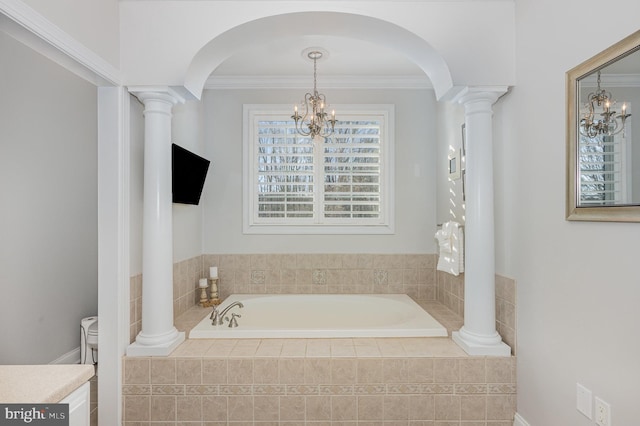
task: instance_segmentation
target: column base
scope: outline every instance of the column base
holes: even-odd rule
[[[463,330],[452,333],[452,340],[468,354],[474,356],[494,356],[507,357],[511,356],[511,348],[500,340],[493,343],[480,343],[467,338]]]
[[[128,346],[126,350],[126,356],[138,357],[149,356],[167,356],[181,344],[185,339],[185,332],[178,332],[169,340],[151,344],[142,344],[137,340]]]

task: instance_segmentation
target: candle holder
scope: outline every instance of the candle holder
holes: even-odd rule
[[[207,297],[207,293],[206,290],[209,286],[205,287],[199,287],[201,291],[200,300],[200,305],[203,307],[210,307],[219,305],[223,301],[219,298],[217,284],[218,278],[207,278],[210,282],[210,297]]]
[[[210,296],[210,306],[214,306],[218,305],[223,301],[219,298],[218,289],[217,283],[219,278],[215,277],[217,278],[209,278],[210,283],[211,281]]]
[[[200,298],[200,305],[204,307],[207,307],[205,306],[209,301],[209,300],[207,296],[207,292],[206,291],[207,287],[199,287],[201,291]]]

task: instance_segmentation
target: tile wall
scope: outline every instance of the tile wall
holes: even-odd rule
[[[123,410],[125,426],[166,425],[303,425],[397,425],[448,426],[512,426],[516,407],[515,358],[468,357],[450,339],[444,338],[401,339],[223,340],[189,340],[167,358],[124,358]]]
[[[441,271],[437,271],[436,281],[437,283],[437,300],[458,315],[463,316],[464,314],[464,273],[457,276]]]
[[[496,275],[495,279],[496,329],[503,339],[504,342],[512,348],[512,354],[516,356],[516,284],[515,280],[504,276]],[[436,300],[460,316],[464,317],[464,274],[456,276],[440,271],[436,272]]]
[[[196,290],[199,278],[207,276],[210,266],[219,266],[219,287],[222,298],[234,293],[405,293],[417,300],[427,301],[436,300],[460,316],[464,316],[464,274],[455,276],[435,269],[437,256],[432,254],[219,254],[209,254],[174,263],[174,319],[198,303],[200,294]],[[516,341],[516,281],[496,274],[496,328],[515,355]],[[130,279],[130,342],[134,341],[141,328],[142,274]]]
[[[141,274],[130,277],[130,343],[134,342],[137,335],[141,330],[142,320],[142,275]]]
[[[516,325],[516,283],[514,279],[496,275],[496,329],[503,339],[503,341],[512,348],[512,354],[516,355],[517,340]]]
[[[204,277],[203,266],[203,256],[198,256],[193,258],[175,263],[173,266],[173,290],[174,312],[174,319],[180,316],[190,308],[199,302],[200,292],[196,291],[198,284],[199,278]],[[130,342],[135,341],[135,337],[141,331],[142,309],[142,275],[140,274],[130,278]]]
[[[98,426],[98,376],[94,375],[90,380],[90,426]]]
[[[217,255],[212,254],[202,256],[206,272],[209,266],[218,266],[220,279],[219,284],[220,291],[223,298],[233,293],[404,293],[420,300],[435,300],[436,294],[435,255],[431,254],[261,254],[235,255],[231,254]]]

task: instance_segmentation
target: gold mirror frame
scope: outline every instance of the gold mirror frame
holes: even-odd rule
[[[640,31],[638,31],[570,70],[566,74],[567,126],[567,192],[566,219],[573,221],[601,221],[624,222],[640,222],[640,206],[612,206],[582,207],[578,205],[578,183],[579,179],[578,170],[578,114],[579,108],[578,101],[578,84],[579,80],[620,59],[640,47]]]

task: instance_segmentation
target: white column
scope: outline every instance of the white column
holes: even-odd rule
[[[492,120],[492,106],[500,96],[506,92],[506,87],[489,87],[485,88],[468,88],[457,97],[457,101],[464,105],[466,129],[466,175],[465,192],[466,198],[465,221],[465,287],[464,326],[452,335],[454,341],[470,355],[510,356],[511,349],[502,340],[495,327],[495,263],[494,230],[493,161]]]
[[[129,94],[125,87],[98,87],[98,300],[100,361],[98,365],[98,406],[111,408],[98,413],[98,423],[106,425],[120,425],[122,418],[122,358],[129,343],[129,206]]]
[[[127,356],[166,356],[185,339],[184,333],[177,331],[173,324],[173,262],[171,144],[171,127],[172,109],[175,104],[185,100],[169,88],[151,88],[143,87],[129,89],[144,105],[145,137],[144,150],[143,246],[142,324],[142,328],[135,341],[127,350]]]

